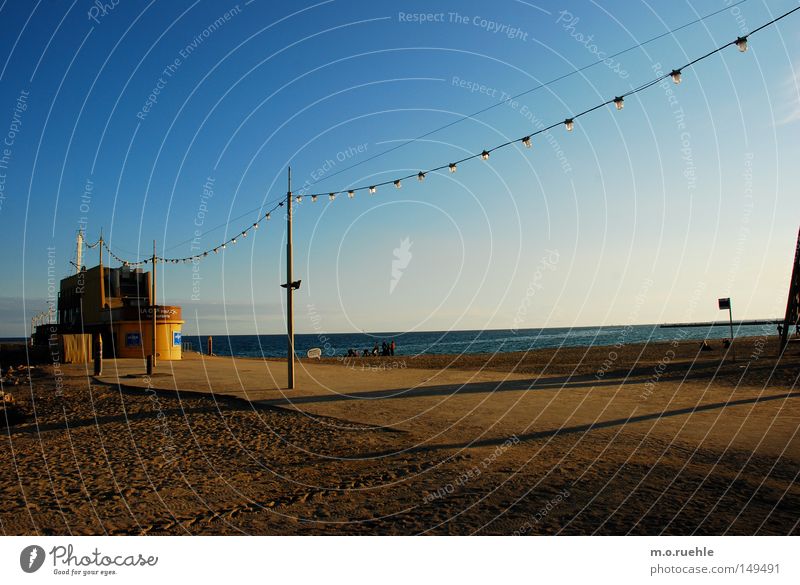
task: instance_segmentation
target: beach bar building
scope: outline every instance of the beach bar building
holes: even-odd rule
[[[45,335],[37,334],[38,342],[52,343],[52,335],[58,335],[65,352],[79,336],[91,335],[95,341],[101,336],[104,357],[143,358],[152,354],[153,332],[153,313],[156,313],[156,358],[162,360],[180,360],[182,347],[181,327],[183,323],[180,306],[153,305],[151,295],[151,273],[127,266],[116,268],[105,267],[101,264],[88,270],[83,267],[75,274],[61,280],[57,308],[58,321],[55,328],[51,325],[43,326]],[[65,353],[66,361],[83,361],[78,357],[73,360]],[[86,344],[78,342],[81,347]]]

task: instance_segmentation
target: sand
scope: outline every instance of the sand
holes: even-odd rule
[[[797,534],[800,504],[799,353],[795,343],[779,362],[774,341],[756,337],[737,342],[738,361],[724,360],[721,349],[699,353],[697,342],[568,349],[489,355],[304,360],[299,364],[297,389],[287,392],[285,362],[189,355],[180,362],[160,362],[155,377],[145,378],[140,360],[105,360],[103,377],[93,378],[85,366],[39,367],[3,384],[25,417],[4,429],[0,478],[0,531],[9,534]]]

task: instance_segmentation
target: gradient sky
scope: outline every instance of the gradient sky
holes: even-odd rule
[[[205,250],[253,222],[261,206],[286,194],[286,167],[291,163],[295,190],[318,179],[314,190],[326,191],[386,180],[457,159],[553,123],[653,79],[659,69],[667,71],[730,41],[797,5],[795,1],[724,0],[681,2],[402,2],[268,2],[118,0],[114,2],[5,0],[0,5],[0,134],[13,135],[2,178],[1,223],[0,336],[24,336],[31,316],[45,307],[50,257],[58,279],[70,273],[76,232],[84,221],[91,242],[102,232],[116,254],[133,261],[151,253],[153,238],[164,256],[189,256],[196,228]],[[735,318],[782,317],[800,213],[800,110],[795,65],[800,57],[800,11],[752,37],[744,55],[732,47],[684,72],[682,85],[655,86],[626,100],[622,112],[608,106],[580,119],[570,134],[561,127],[535,138],[532,150],[514,146],[447,172],[368,195],[300,203],[294,221],[295,277],[304,279],[295,303],[298,332],[314,332],[514,328],[720,319],[716,298],[731,295]],[[170,264],[159,273],[159,302],[184,306],[185,333],[278,333],[284,330],[285,225],[277,215],[261,230],[195,267]],[[520,92],[726,7],[717,15],[579,73],[342,173],[347,166]],[[440,15],[427,22],[413,22],[417,14]],[[87,252],[86,265],[98,263],[95,250]],[[210,177],[214,196],[202,199]],[[143,111],[155,87],[158,100]]]

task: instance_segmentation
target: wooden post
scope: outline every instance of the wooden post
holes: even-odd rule
[[[782,354],[788,342],[791,327],[795,327],[800,319],[800,230],[798,234],[790,279],[786,311],[782,329],[780,333],[779,348],[779,355]]]
[[[103,261],[103,252],[104,242],[101,228],[101,234],[99,240],[99,260],[100,282],[100,301],[101,299],[100,307],[100,311],[104,310],[105,304],[105,283]]]
[[[287,210],[287,276],[286,285],[287,293],[287,335],[288,339],[287,356],[287,372],[288,376],[287,389],[293,389],[295,385],[295,364],[293,314],[293,262],[292,239],[292,202],[291,179],[291,166],[288,171]]]
[[[94,357],[94,375],[98,376],[102,375],[103,344],[102,339],[102,334],[98,332],[96,335],[93,349]]]
[[[735,347],[734,338],[732,318],[732,303],[729,303],[729,315],[730,335],[731,347],[733,355],[733,361],[736,362],[736,351]]]
[[[151,305],[153,314],[152,323],[152,365],[154,369],[157,364],[157,335],[156,331],[157,325],[156,294],[156,264],[157,260],[156,255],[156,242],[154,239],[153,244],[152,271],[153,275],[151,283],[152,288],[151,295]]]

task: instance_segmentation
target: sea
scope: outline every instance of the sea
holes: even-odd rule
[[[653,341],[692,340],[717,340],[730,337],[728,324],[701,327],[665,328],[655,325],[633,325],[505,330],[442,331],[355,333],[320,333],[295,335],[296,354],[303,357],[310,348],[320,348],[324,357],[346,356],[350,349],[362,353],[365,348],[371,351],[375,344],[396,342],[395,355],[404,355],[514,352],[545,348],[587,346],[605,346]],[[285,335],[213,335],[213,353],[217,355],[244,357],[281,357],[286,355],[287,339]],[[734,337],[778,335],[774,324],[734,326]],[[183,335],[184,348],[207,352],[206,336]]]

